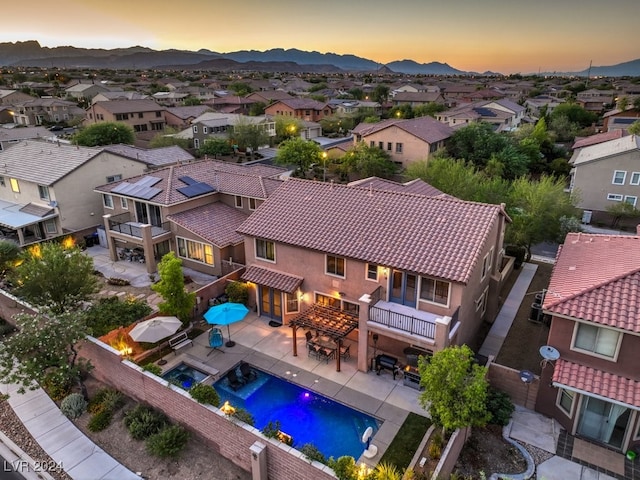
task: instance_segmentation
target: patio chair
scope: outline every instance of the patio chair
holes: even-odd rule
[[[340,345],[340,356],[343,360],[344,359],[350,358],[350,345],[345,345],[347,346],[342,345],[341,347]]]
[[[219,348],[223,345],[224,341],[222,331],[218,328],[212,328],[209,332],[209,346],[211,349],[207,354],[208,357],[215,349],[223,353],[225,352]]]
[[[330,360],[334,358],[335,354],[335,350],[324,347],[320,347],[318,351],[318,359],[323,360],[328,364]]]
[[[311,357],[313,356],[318,357],[320,346],[312,342],[308,342],[307,344],[308,352],[308,356]]]
[[[241,363],[240,368],[240,372],[245,383],[248,383],[256,379],[257,379],[257,374],[253,368],[247,363]]]
[[[245,384],[245,382],[239,378],[235,369],[234,367],[234,369],[230,370],[227,375],[226,377],[228,381],[229,385],[232,390],[236,391],[240,388]]]

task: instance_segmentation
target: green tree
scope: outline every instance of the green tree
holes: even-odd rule
[[[504,136],[494,131],[492,126],[488,123],[484,122],[479,122],[470,124],[455,131],[447,145],[447,150],[450,156],[454,158],[472,162],[477,168],[484,168],[491,157],[493,155],[503,150],[508,144],[508,139]]]
[[[350,97],[357,100],[362,100],[364,97],[364,93],[362,89],[357,87],[353,87],[347,92]]]
[[[635,110],[640,110],[640,96],[637,96],[633,101],[632,103]]]
[[[189,139],[177,137],[178,130],[172,127],[165,127],[164,131],[155,135],[149,142],[149,148],[159,148],[171,146],[175,146],[176,145],[186,150],[189,148]]]
[[[133,128],[123,123],[117,122],[101,122],[86,127],[82,129],[73,136],[73,142],[78,145],[87,146],[97,146],[117,144],[134,144],[135,136]]]
[[[16,317],[18,331],[0,343],[0,383],[19,385],[19,393],[47,385],[65,389],[69,388],[74,382],[78,382],[86,396],[81,375],[90,368],[90,364],[78,360],[77,355],[76,344],[88,334],[86,325],[80,314],[70,313],[49,316],[41,313],[37,315],[19,313]]]
[[[168,252],[162,259],[158,265],[158,272],[161,280],[150,287],[165,300],[158,305],[160,312],[164,314],[177,316],[184,323],[188,322],[192,315],[196,300],[196,296],[195,292],[189,292],[185,289],[182,268],[182,261],[175,256],[174,252]]]
[[[640,211],[633,205],[627,202],[617,202],[617,203],[607,206],[606,209],[612,219],[611,226],[613,228],[617,227],[622,219],[636,218],[640,216]]]
[[[513,182],[510,195],[510,199],[507,203],[507,211],[512,220],[506,231],[506,243],[524,247],[527,252],[527,259],[531,258],[531,246],[544,241],[555,241],[559,234],[560,226],[560,218],[564,216],[575,216],[576,210],[574,204],[576,198],[565,193],[565,180],[545,175],[538,180],[531,180],[524,177],[518,179]]]
[[[625,111],[629,105],[630,103],[629,98],[626,96],[621,96],[623,97],[619,97],[617,101],[616,108],[620,110],[621,111]]]
[[[228,155],[232,153],[232,149],[231,146],[227,140],[211,138],[206,140],[200,147],[199,152],[202,155],[208,155],[216,158],[220,155]]]
[[[418,367],[421,378],[420,384],[424,387],[424,392],[420,393],[419,401],[423,408],[428,409],[432,420],[446,430],[453,430],[470,426],[484,426],[490,417],[486,407],[489,383],[486,378],[487,368],[479,365],[474,360],[474,354],[467,345],[449,347],[436,353],[429,359],[419,356]]]
[[[434,117],[438,113],[443,111],[447,108],[443,104],[439,104],[435,102],[431,102],[422,105],[418,105],[413,108],[413,113],[415,117],[429,116]]]
[[[233,131],[229,133],[230,140],[242,150],[251,149],[252,154],[257,151],[260,147],[269,144],[269,137],[262,125],[250,123],[246,121],[240,121],[234,125]]]
[[[306,140],[299,137],[295,137],[283,142],[278,149],[275,159],[275,163],[282,165],[294,165],[298,168],[296,172],[299,176],[304,177],[306,172],[312,164],[321,161],[322,157],[322,151],[318,144],[312,141]]]
[[[197,97],[190,96],[186,98],[185,99],[183,103],[184,106],[197,106],[202,104],[202,100],[201,99]]]
[[[640,135],[640,120],[636,120],[630,125],[627,132],[633,135]]]
[[[473,165],[462,160],[457,160],[447,157],[437,156],[428,161],[424,160],[417,161],[409,164],[406,170],[406,176],[411,179],[419,178],[445,193],[463,200],[473,200],[477,195],[479,185],[481,181],[481,176]]]
[[[388,86],[380,84],[378,84],[374,89],[371,95],[372,100],[382,104],[387,101],[389,94],[390,90]]]
[[[228,89],[232,91],[238,96],[245,96],[251,93],[252,93],[253,90],[249,84],[242,82],[234,82],[229,85]]]
[[[86,255],[76,246],[68,247],[60,243],[51,242],[36,245],[22,251],[20,257],[21,263],[16,267],[11,276],[16,287],[16,294],[36,306],[49,309],[55,314],[59,314],[79,308],[80,304],[90,299],[97,290],[98,286],[96,277],[93,273],[94,267],[92,258]]]
[[[583,107],[575,103],[567,102],[561,104],[554,108],[550,115],[551,119],[564,115],[568,118],[570,122],[576,123],[582,127],[588,127],[597,121],[597,115],[584,109]]]
[[[252,116],[257,116],[264,115],[265,109],[267,105],[263,102],[256,102],[252,104],[251,105],[249,109],[249,115]]]
[[[580,128],[579,124],[571,121],[567,115],[557,115],[552,117],[551,118],[549,124],[549,130],[553,132],[556,139],[563,142],[573,141],[577,135]]]
[[[303,127],[302,121],[294,117],[289,117],[281,115],[276,115],[274,119],[276,124],[276,141],[279,143],[288,139],[300,136],[300,132]]]
[[[343,163],[349,172],[357,175],[363,178],[374,176],[385,178],[390,178],[395,174],[397,167],[387,152],[382,149],[366,145],[364,142],[360,142],[345,153],[343,159]]]
[[[7,273],[9,271],[13,269],[22,249],[14,242],[10,240],[2,239],[0,242],[0,277],[4,277]]]

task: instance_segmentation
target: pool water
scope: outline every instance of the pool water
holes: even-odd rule
[[[176,382],[180,386],[185,389],[188,389],[195,384],[201,382],[210,376],[198,370],[183,363],[182,363],[162,375],[163,379]]]
[[[252,367],[257,374],[256,378],[235,391],[230,387],[226,376],[215,382],[214,386],[220,395],[221,403],[228,401],[232,406],[244,408],[253,415],[256,429],[262,430],[269,422],[279,421],[281,431],[293,437],[293,446],[298,449],[307,443],[312,443],[327,458],[348,455],[358,459],[367,446],[361,440],[366,428],[371,426],[375,434],[381,423],[373,417],[353,409],[314,392]]]

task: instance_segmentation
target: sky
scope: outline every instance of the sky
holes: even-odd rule
[[[419,63],[442,62],[460,70],[482,72],[491,71],[509,74],[585,70],[592,61],[594,66],[612,65],[640,58],[640,35],[638,31],[639,0],[288,0],[182,0],[178,2],[139,0],[30,0],[28,9],[15,0],[3,2],[0,42],[35,40],[48,47],[67,45],[90,48],[118,48],[139,45],[155,49],[208,50],[224,53],[240,50],[267,50],[273,48],[293,48],[324,53],[352,54],[382,63],[409,58]]]

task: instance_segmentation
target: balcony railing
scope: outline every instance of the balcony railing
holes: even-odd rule
[[[109,218],[109,227],[111,231],[116,232],[138,238],[142,238],[142,224],[138,222],[132,221],[129,214],[122,214]],[[170,232],[170,222],[164,222],[159,226],[151,226],[152,239],[153,238]]]
[[[400,313],[373,305],[369,306],[369,321],[406,332],[411,334],[420,336],[431,340],[435,340],[435,331],[436,327],[435,322]]]

